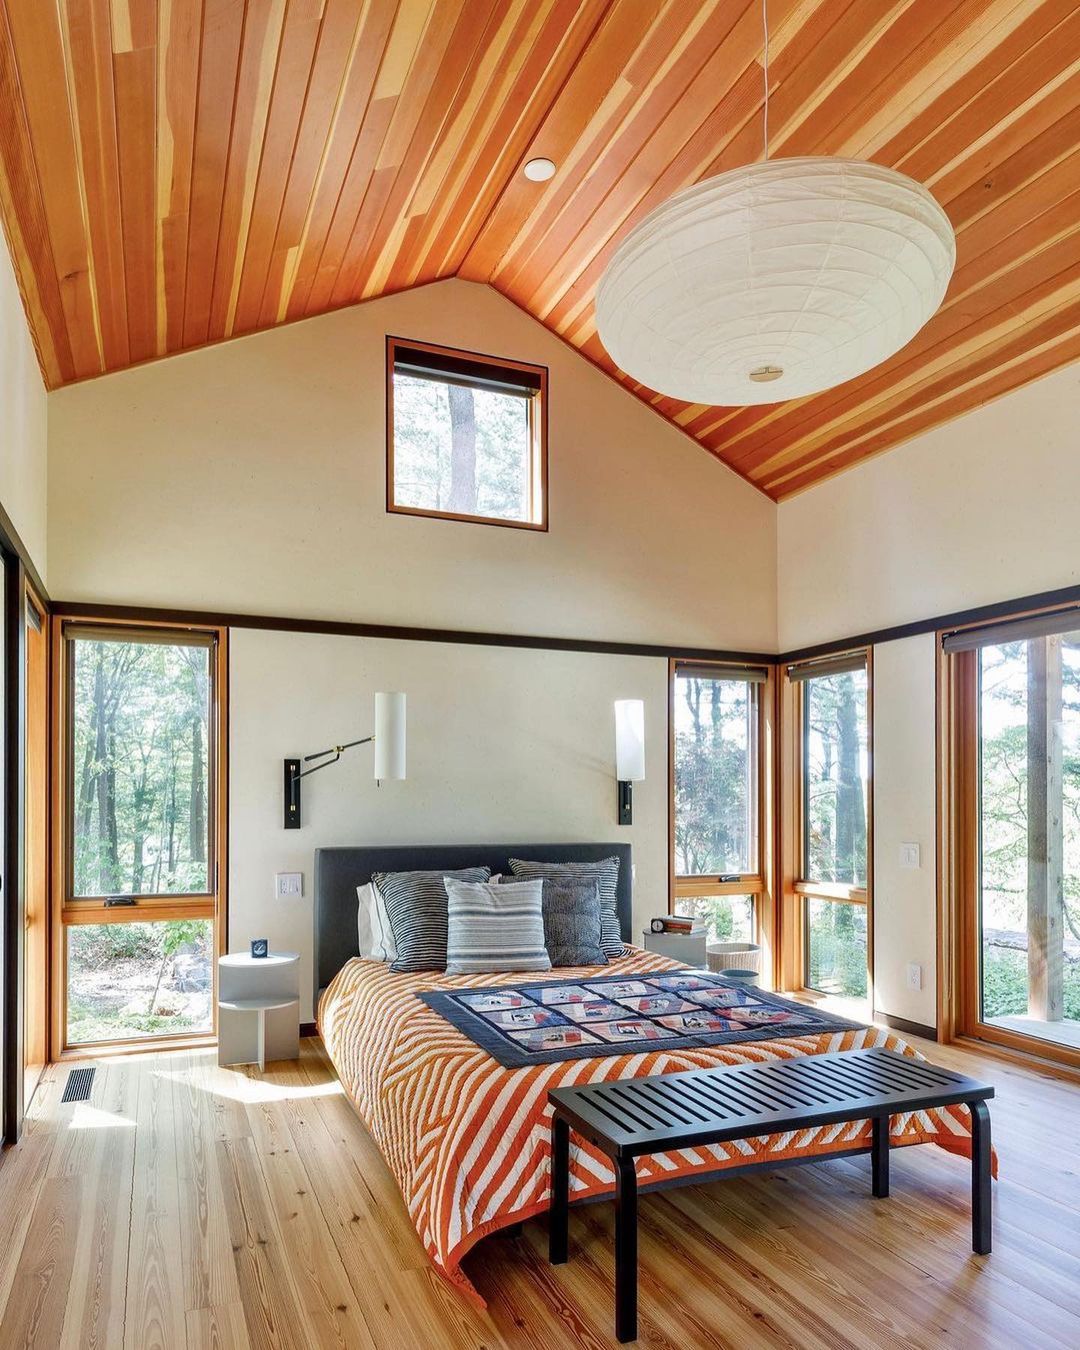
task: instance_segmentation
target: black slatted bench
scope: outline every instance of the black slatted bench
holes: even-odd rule
[[[637,1183],[635,1160],[638,1156],[864,1119],[872,1121],[872,1193],[880,1198],[889,1194],[889,1124],[891,1115],[957,1104],[970,1107],[972,1132],[972,1246],[978,1255],[991,1251],[991,1135],[987,1101],[995,1089],[938,1066],[885,1050],[872,1049],[807,1056],[773,1063],[732,1066],[555,1089],[548,1096],[553,1107],[550,1230],[550,1261],[563,1264],[568,1256],[569,1144],[572,1128],[611,1157],[616,1177],[615,1258],[615,1329],[620,1343],[637,1336]],[[679,1179],[682,1185],[701,1182],[705,1173]],[[805,1161],[821,1161],[823,1155],[810,1155]],[[718,1169],[721,1175],[742,1168]]]

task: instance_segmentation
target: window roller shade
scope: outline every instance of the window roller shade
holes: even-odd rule
[[[393,369],[395,374],[458,384],[526,398],[534,396],[542,388],[542,374],[539,369],[500,363],[494,360],[470,359],[466,354],[432,351],[396,343],[393,349]]]
[[[762,684],[766,682],[768,673],[765,668],[732,666],[686,662],[676,662],[676,678],[726,680],[739,681],[751,684]]]
[[[794,682],[800,682],[815,678],[861,671],[866,669],[867,661],[865,651],[847,653],[789,666],[787,670],[788,678]]]
[[[946,633],[941,642],[946,654],[975,650],[982,647],[1076,632],[1080,634],[1080,606],[1071,608]]]

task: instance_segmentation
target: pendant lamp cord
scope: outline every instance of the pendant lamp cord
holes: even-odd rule
[[[769,35],[767,6],[768,0],[762,0],[763,44],[763,69],[764,91],[763,116],[763,157],[766,162],[769,157]]]

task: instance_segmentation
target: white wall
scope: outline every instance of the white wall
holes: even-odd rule
[[[29,332],[6,244],[0,234],[0,500],[43,580],[48,586],[46,513],[47,481],[46,393]]]
[[[873,656],[874,698],[874,891],[875,1005],[878,1011],[926,1025],[936,1024],[936,806],[934,634],[929,634],[876,645]],[[899,866],[901,843],[919,844],[922,865],[916,870]],[[907,987],[907,966],[914,962],[922,966],[922,989],[917,991]]]
[[[780,505],[778,514],[779,642],[784,651],[1080,582],[1080,550],[1077,546],[1077,513],[1080,501],[1080,364],[1074,364],[921,436]]]
[[[667,830],[667,668],[661,659],[338,637],[238,629],[230,637],[230,949],[240,950],[255,936],[268,936],[273,946],[302,952],[303,1019],[311,1017],[313,852],[319,846],[431,842],[630,842],[637,872],[634,895],[635,929],[666,906]],[[372,694],[399,688],[408,694],[408,779],[376,787],[370,747],[359,747],[303,784],[303,829],[282,829],[282,761],[370,731]],[[633,826],[616,825],[613,700],[622,696],[646,701],[646,781],[635,785]],[[274,872],[303,871],[306,895],[299,901],[274,899]]]
[[[167,606],[764,651],[775,647],[775,506],[493,290],[455,279],[63,389],[50,399],[50,589],[59,599]],[[550,367],[549,534],[387,514],[385,508],[384,340],[387,332],[544,363]]]

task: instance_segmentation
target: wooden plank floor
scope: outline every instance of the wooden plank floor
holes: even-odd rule
[[[0,1161],[0,1347],[247,1350],[269,1347],[427,1348],[602,1347],[612,1345],[611,1206],[598,1203],[571,1215],[571,1263],[556,1269],[546,1263],[546,1221],[529,1222],[520,1236],[488,1238],[465,1263],[490,1306],[479,1314],[433,1272],[412,1230],[394,1181],[341,1091],[317,1041],[306,1041],[300,1061],[257,1070],[219,1070],[211,1053],[162,1053],[100,1062],[90,1105],[59,1103],[68,1068],[52,1066],[36,1096],[24,1140]],[[995,1252],[987,1259],[969,1253],[968,1164],[929,1146],[894,1154],[892,1198],[871,1199],[867,1158],[842,1160],[646,1197],[641,1204],[641,1343],[653,1348],[722,1347],[1074,1347],[1080,1344],[1080,1087],[969,1052],[926,1045],[929,1056],[996,1083],[999,1095],[992,1108],[1002,1176],[995,1188]]]

